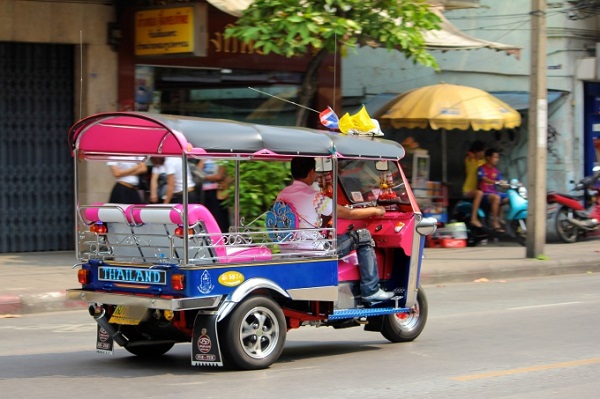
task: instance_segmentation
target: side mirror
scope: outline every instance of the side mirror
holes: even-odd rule
[[[316,158],[316,169],[315,167],[316,172],[331,172],[333,169],[333,163],[331,158]]]
[[[375,165],[377,171],[388,171],[389,169],[388,161],[377,161]]]
[[[437,229],[437,219],[436,219],[432,217],[425,217],[418,223],[416,227],[416,231],[421,235],[426,236],[434,233]]]

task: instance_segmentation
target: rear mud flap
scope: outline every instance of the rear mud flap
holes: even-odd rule
[[[97,336],[96,351],[99,353],[111,355],[114,353],[114,341],[110,334],[102,327],[99,325],[97,325]]]
[[[195,319],[193,328],[192,349],[192,355],[191,364],[194,366],[217,366],[222,367],[223,365],[219,344],[217,330],[217,321],[218,315],[214,314],[202,314],[198,313]]]

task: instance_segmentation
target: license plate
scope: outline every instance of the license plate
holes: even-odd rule
[[[110,318],[109,323],[124,325],[138,325],[146,314],[146,308],[118,305]]]
[[[98,280],[102,281],[147,284],[151,284],[166,285],[166,271],[154,269],[126,268],[113,267],[109,266],[102,266],[98,268]]]

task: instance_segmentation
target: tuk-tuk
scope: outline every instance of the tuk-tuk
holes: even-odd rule
[[[379,332],[392,343],[416,340],[426,324],[428,305],[419,277],[425,237],[435,231],[437,220],[423,217],[399,162],[406,152],[398,143],[374,137],[358,137],[298,127],[280,127],[192,117],[134,112],[116,112],[93,115],[78,122],[69,130],[69,142],[74,159],[77,275],[81,288],[68,290],[68,300],[89,302],[89,314],[97,321],[97,352],[112,354],[116,345],[139,357],[161,357],[177,343],[191,343],[191,363],[198,366],[224,366],[241,369],[269,368],[281,355],[288,330],[303,326],[362,327],[367,331]],[[232,214],[230,231],[222,231],[211,212],[202,204],[188,202],[188,190],[184,188],[181,204],[157,204],[81,203],[80,176],[83,162],[142,159],[153,157],[181,157],[183,182],[188,181],[187,161],[207,159],[226,161],[235,165]],[[315,157],[321,190],[337,203],[349,207],[386,206],[385,216],[357,220],[341,220],[334,209],[331,220],[310,232],[319,245],[305,245],[307,228],[300,229],[293,209],[278,201],[260,216],[249,218],[240,204],[240,168],[246,162],[287,162],[297,156]],[[336,251],[336,234],[367,228],[374,241],[381,286],[395,294],[391,299],[374,304],[361,301],[357,257],[353,253],[340,259]]]

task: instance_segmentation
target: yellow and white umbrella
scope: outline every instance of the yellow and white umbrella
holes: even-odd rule
[[[444,83],[434,85],[421,87],[399,95],[387,104],[373,116],[379,120],[382,127],[391,126],[395,128],[429,128],[442,131],[443,181],[447,180],[446,149],[446,130],[500,130],[518,127],[521,123],[520,113],[489,93],[476,88]]]

